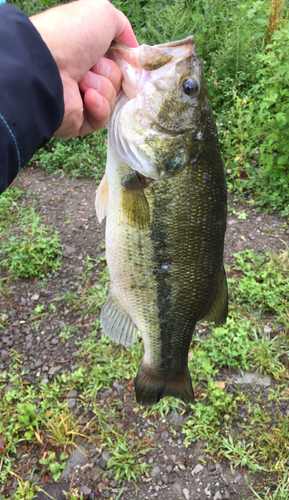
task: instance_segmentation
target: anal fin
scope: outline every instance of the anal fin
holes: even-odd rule
[[[108,294],[105,303],[102,308],[100,316],[100,321],[105,335],[113,342],[127,346],[131,346],[137,341],[137,329],[127,313],[123,308],[111,290]]]
[[[190,374],[187,366],[182,373],[174,377],[164,376],[154,372],[143,362],[139,366],[138,373],[134,383],[136,395],[136,399],[138,403],[144,406],[149,406],[155,404],[164,397],[170,396],[184,400],[182,401],[193,403],[194,401],[194,394]]]
[[[214,322],[217,326],[225,323],[228,313],[228,296],[227,281],[225,271],[223,268],[223,276],[221,282],[217,291],[216,297],[212,305],[210,310],[202,320]]]

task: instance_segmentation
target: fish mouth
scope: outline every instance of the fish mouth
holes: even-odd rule
[[[117,42],[113,42],[106,54],[107,57],[115,62],[121,69],[123,76],[122,86],[125,93],[129,100],[135,97],[142,86],[143,80],[162,81],[164,86],[167,80],[169,86],[170,76],[175,75],[176,67],[187,59],[197,59],[194,36],[191,35],[186,38],[181,40],[151,46],[144,44],[136,48],[130,48]]]
[[[177,63],[178,61],[182,60],[193,52],[196,55],[194,35],[190,35],[184,39],[151,46],[144,44],[136,48],[130,48],[117,42],[113,42],[107,53],[108,57],[113,60],[119,65],[121,69],[125,69],[126,65],[128,64],[137,69],[143,69],[147,71],[153,71],[171,62]]]

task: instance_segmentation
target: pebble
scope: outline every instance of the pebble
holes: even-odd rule
[[[88,473],[87,476],[95,482],[101,476],[103,472],[101,468],[97,467],[93,467]]]
[[[223,483],[225,486],[229,486],[229,482],[225,476],[223,475],[221,475],[220,478]]]
[[[222,500],[222,496],[220,492],[221,491],[217,491],[214,496],[214,499],[212,500]]]
[[[191,471],[192,475],[194,475],[200,473],[204,468],[201,464],[197,464],[193,470]]]
[[[115,382],[114,380],[113,387],[117,390],[119,390],[123,388],[123,384],[122,386],[117,380]]]
[[[54,375],[55,373],[61,369],[61,366],[57,366],[55,367],[51,367],[49,370],[48,374],[50,375]]]
[[[271,385],[271,378],[268,376],[261,377],[256,373],[246,372],[245,371],[244,376],[237,377],[239,376],[234,376],[233,378],[235,383],[246,384],[257,384],[266,387]]]
[[[76,390],[70,390],[67,395],[67,399],[74,398],[75,398],[79,395],[78,394]]]
[[[271,327],[267,325],[265,325],[263,329],[264,333],[268,333],[269,334],[273,331]]]
[[[174,423],[179,423],[183,422],[184,418],[180,415],[179,415],[176,413],[172,413],[168,416],[167,420]]]
[[[173,495],[178,497],[179,496],[182,494],[182,488],[179,483],[175,482],[171,485],[171,487],[170,488]]]
[[[152,478],[157,478],[159,476],[160,472],[160,468],[157,466],[155,466],[152,470],[150,475],[151,475]]]
[[[183,492],[184,496],[186,500],[189,500],[190,499],[189,490],[185,488],[184,487]]]
[[[75,449],[67,461],[65,469],[62,472],[61,478],[65,480],[72,471],[72,467],[73,468],[76,466],[80,467],[82,465],[87,462],[87,457],[86,457],[84,448],[81,446],[79,446],[79,449]]]
[[[161,440],[163,441],[167,441],[169,436],[168,431],[164,431],[162,432],[161,433]]]
[[[103,452],[99,461],[98,462],[99,467],[104,470],[106,469],[108,460],[109,460],[110,456],[108,452]]]
[[[81,488],[80,488],[84,495],[89,495],[91,493],[91,489],[89,487],[85,486],[81,486]]]
[[[166,471],[169,473],[173,472],[172,471],[172,466],[170,465],[168,466],[166,466]]]
[[[74,247],[70,246],[66,246],[63,251],[62,254],[64,257],[68,257],[74,253],[75,253],[76,249]]]

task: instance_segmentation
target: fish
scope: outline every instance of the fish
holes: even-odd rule
[[[117,98],[115,107],[108,124],[108,144],[106,170],[96,194],[96,211],[100,223],[106,216],[106,257],[111,280],[110,289],[99,316],[104,333],[113,342],[127,346],[133,345],[137,340],[137,331],[141,333],[145,353],[134,382],[136,401],[143,406],[155,405],[162,397],[171,396],[190,403],[194,402],[194,393],[188,366],[188,353],[196,323],[201,320],[212,321],[217,325],[225,323],[228,312],[228,293],[223,258],[227,211],[227,191],[216,126],[205,85],[202,67],[197,56],[194,37],[190,36],[182,40],[151,46],[144,44],[135,49],[113,42],[107,55],[120,66],[123,76],[122,89]]]

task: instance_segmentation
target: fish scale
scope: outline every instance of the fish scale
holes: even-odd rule
[[[116,342],[131,346],[137,339],[136,330],[141,332],[145,350],[144,360],[140,365],[135,383],[137,401],[145,406],[153,404],[166,395],[193,402],[194,396],[187,365],[189,348],[196,322],[205,318],[219,324],[225,321],[227,314],[227,289],[223,263],[224,236],[226,227],[226,187],[216,128],[202,78],[202,71],[194,51],[193,36],[183,41],[154,46],[153,69],[149,71],[149,61],[138,70],[139,61],[144,59],[142,46],[137,49],[128,49],[118,43],[112,50],[112,56],[123,70],[125,83],[127,78],[132,79],[132,70],[126,67],[135,56],[134,66],[142,75],[142,85],[138,87],[139,74],[127,84],[130,94],[133,83],[138,91],[133,93],[134,103],[125,93],[125,85],[108,128],[109,136],[106,175],[97,192],[96,207],[100,220],[106,215],[106,237],[107,261],[111,278],[111,289],[101,313],[101,323],[105,334]],[[164,62],[164,66],[169,65],[169,77],[163,72],[162,52],[170,49],[170,63]],[[191,100],[182,94],[184,77],[190,83],[185,86],[195,92]],[[175,43],[178,47],[173,67]],[[165,125],[169,108],[169,125]],[[149,54],[150,47],[146,46],[145,55]],[[132,51],[128,59],[126,51]]]

